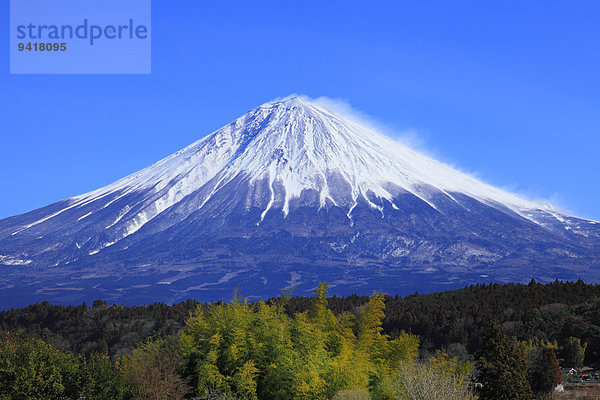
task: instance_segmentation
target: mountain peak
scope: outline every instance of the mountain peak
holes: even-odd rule
[[[456,201],[455,194],[467,195],[494,207],[512,212],[528,219],[535,220],[530,211],[539,209],[552,210],[548,204],[529,201],[484,183],[425,156],[383,135],[339,115],[301,96],[291,96],[258,107],[204,138],[150,166],[103,188],[71,199],[69,209],[118,194],[142,193],[145,199],[136,211],[127,210],[127,219],[119,213],[110,229],[119,231],[116,240],[108,241],[105,247],[136,232],[148,222],[194,193],[203,193],[193,207],[200,209],[221,190],[236,179],[243,179],[254,187],[266,187],[270,198],[265,206],[261,200],[245,199],[246,208],[255,203],[263,207],[258,224],[271,212],[281,212],[287,217],[292,202],[307,193],[316,193],[319,209],[330,204],[346,212],[350,225],[353,210],[361,200],[384,215],[384,201],[397,209],[394,199],[399,193],[411,193],[432,209],[439,210],[437,201]],[[42,219],[17,230],[14,235],[47,220]]]
[[[276,114],[278,118],[283,118],[288,120],[310,116],[314,118],[329,118],[333,117],[338,119],[342,119],[344,118],[327,109],[306,96],[294,95],[268,102],[250,111],[245,115],[251,115],[258,110],[268,110]]]
[[[313,104],[308,98],[304,96],[295,95],[291,95],[281,99],[275,100],[271,102],[265,103],[266,104],[279,104],[287,106],[307,106]]]

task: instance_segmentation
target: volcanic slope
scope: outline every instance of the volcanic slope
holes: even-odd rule
[[[298,294],[307,294],[319,281],[328,280],[334,293],[369,293],[373,290],[402,294],[459,287],[484,280],[511,281],[579,279],[596,282],[600,279],[600,223],[567,215],[549,204],[525,199],[482,182],[423,155],[387,137],[299,96],[262,105],[195,143],[142,170],[105,187],[0,221],[0,301],[11,306],[46,300],[65,303],[100,298],[130,304],[157,301],[175,302],[190,297],[206,300],[227,297],[238,284],[249,298],[277,295],[285,286],[294,285]]]

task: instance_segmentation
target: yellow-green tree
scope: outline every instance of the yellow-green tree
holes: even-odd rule
[[[473,370],[472,364],[468,361],[459,361],[457,357],[450,357],[445,351],[437,350],[434,356],[430,357],[428,361],[434,370],[440,371],[441,373],[452,376],[456,378],[457,383],[462,384],[472,376]]]
[[[185,375],[191,378],[196,395],[203,395],[215,389],[245,400],[265,399],[282,400],[295,399],[328,400],[343,389],[362,389],[386,386],[381,383],[402,362],[414,362],[418,348],[418,338],[405,334],[393,340],[382,334],[381,325],[384,307],[383,296],[374,294],[368,304],[355,316],[347,312],[337,316],[327,308],[327,284],[323,283],[316,288],[311,310],[292,316],[285,314],[282,306],[270,306],[262,302],[247,304],[236,295],[230,304],[210,304],[198,308],[180,335],[181,353],[185,361]]]
[[[81,362],[80,357],[69,353],[63,353],[39,339],[28,338],[15,334],[7,334],[0,335],[0,399],[4,400],[15,399],[43,400],[48,399],[78,399],[82,385]]]
[[[585,352],[587,347],[587,343],[582,344],[580,339],[573,337],[569,337],[563,345],[560,353],[565,365],[575,367],[582,367],[585,356]]]

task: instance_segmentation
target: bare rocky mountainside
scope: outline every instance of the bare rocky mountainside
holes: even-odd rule
[[[321,280],[330,282],[332,294],[370,294],[373,290],[403,294],[456,288],[481,281],[514,282],[582,279],[588,282],[600,281],[600,223],[568,215],[546,203],[529,201],[468,176],[303,98],[293,97],[260,106],[213,133],[153,165],[98,190],[61,201],[21,215],[0,220],[0,307],[8,308],[45,300],[57,303],[78,303],[99,298],[126,304],[179,301],[192,297],[202,301],[227,298],[238,285],[244,297],[259,298],[278,295],[285,286],[294,285],[296,295],[307,295]]]

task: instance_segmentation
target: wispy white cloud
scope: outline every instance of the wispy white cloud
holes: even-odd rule
[[[398,129],[375,119],[360,110],[353,107],[348,100],[340,98],[333,98],[322,96],[315,98],[311,98],[307,96],[298,96],[319,105],[341,116],[377,132],[381,133],[417,151],[430,155],[431,151],[426,144],[423,133],[419,133],[416,128]]]
[[[554,209],[570,215],[579,215],[566,205],[565,197],[557,193],[547,194],[533,188],[524,188],[522,183],[505,184],[507,180],[512,178],[508,177],[503,184],[493,183],[481,173],[475,170],[467,170],[457,165],[453,160],[449,160],[447,155],[440,151],[428,141],[429,133],[415,128],[399,129],[377,120],[351,105],[347,99],[322,96],[314,98],[309,96],[298,94],[289,94],[291,95],[271,100],[274,102],[294,97],[299,97],[307,101],[323,107],[342,117],[350,120],[367,128],[380,133],[416,151],[480,181],[494,186],[506,192],[511,193],[523,199],[540,203],[552,204]]]
[[[377,120],[352,106],[347,99],[322,96],[314,98],[304,95],[293,94],[282,99],[296,96],[321,106],[341,116],[389,137],[408,147],[478,180],[495,186],[500,189],[518,196],[527,200],[552,204],[555,209],[570,213],[569,208],[565,206],[563,198],[557,194],[546,196],[533,189],[523,189],[521,185],[516,183],[509,185],[504,184],[500,185],[491,183],[480,172],[472,170],[466,170],[447,158],[447,155],[443,154],[427,141],[428,134],[413,128],[405,129],[397,129],[389,125]]]

